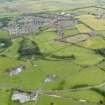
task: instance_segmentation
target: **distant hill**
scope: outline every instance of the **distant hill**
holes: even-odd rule
[[[98,2],[98,0],[4,0],[0,0],[0,14],[1,16],[3,12],[3,15],[8,13],[6,12],[9,11],[8,14],[8,15],[14,12],[14,13],[18,14],[17,13],[21,14],[19,13],[31,13],[36,12],[51,11],[60,11],[58,10],[62,11],[78,8],[85,7],[89,6],[96,5],[96,1]]]

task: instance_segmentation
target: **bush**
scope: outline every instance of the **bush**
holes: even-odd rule
[[[51,57],[58,59],[71,60],[75,60],[75,56],[73,55],[68,56],[64,56],[52,55]]]
[[[65,86],[66,82],[65,80],[61,80],[56,88],[52,89],[55,90],[63,90]]]
[[[90,86],[87,84],[82,84],[80,85],[76,85],[71,88],[73,89],[84,88]]]
[[[12,41],[10,39],[4,38],[0,38],[0,48],[7,48],[11,46],[12,45]]]
[[[105,48],[101,48],[99,49],[94,50],[97,51],[95,52],[105,57]]]

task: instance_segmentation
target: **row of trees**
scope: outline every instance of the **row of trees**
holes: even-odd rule
[[[97,54],[101,54],[100,55],[105,57],[105,48],[101,48],[99,49],[95,49],[95,51]]]

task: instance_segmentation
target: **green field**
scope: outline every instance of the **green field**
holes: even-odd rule
[[[91,103],[85,103],[87,105],[95,105],[98,101],[103,100],[104,97],[100,94],[89,89],[77,91],[69,92],[73,87],[85,85],[88,86],[94,86],[102,84],[105,80],[105,72],[100,69],[100,66],[99,68],[95,66],[93,65],[95,65],[102,61],[105,58],[96,53],[95,55],[95,52],[87,48],[97,48],[104,47],[104,41],[102,41],[101,37],[96,37],[92,39],[87,40],[86,42],[82,43],[75,44],[73,45],[69,43],[68,44],[60,43],[62,44],[52,41],[57,37],[55,32],[45,31],[36,36],[35,35],[25,36],[30,40],[32,40],[36,42],[43,53],[48,54],[47,57],[49,59],[42,59],[32,60],[33,64],[37,64],[38,65],[35,69],[29,61],[18,60],[17,58],[19,55],[17,51],[20,45],[19,43],[21,40],[21,38],[17,38],[12,40],[12,46],[7,49],[6,49],[0,54],[4,54],[8,57],[0,57],[0,82],[1,94],[6,94],[0,97],[0,99],[3,104],[4,105],[10,103],[12,103],[9,105],[18,105],[18,104],[14,102],[10,102],[10,100],[8,99],[10,95],[11,94],[7,92],[7,89],[10,93],[12,90],[10,89],[14,88],[17,89],[32,90],[40,88],[42,88],[42,96],[40,93],[37,105],[44,105],[48,104],[49,105],[52,101],[56,104],[63,105],[64,102],[65,104],[66,105],[75,105],[77,104],[82,105],[83,103],[78,100],[82,99],[86,99],[90,101],[94,101],[94,103],[90,102]],[[9,77],[6,73],[6,69],[16,66],[20,64],[25,64],[27,68],[26,71],[23,72],[17,76]],[[58,60],[58,62],[55,58],[51,58],[52,53],[53,54],[62,56],[66,56],[73,55],[77,58],[74,60]],[[47,83],[45,85],[44,81],[46,77],[48,74],[55,74],[58,76],[58,80],[54,81],[55,82]],[[47,93],[55,94],[59,96],[59,95],[63,97],[74,97],[74,99],[68,98],[63,100],[59,98],[58,99],[51,96],[46,96]],[[64,86],[60,86],[61,81],[65,81],[63,85]],[[27,103],[23,105],[31,105],[34,103]],[[94,43],[88,46],[87,47],[87,43],[88,43]],[[89,66],[88,68],[84,68],[85,66]],[[58,89],[58,92],[54,91]],[[99,65],[102,67],[104,66]],[[75,100],[76,97],[77,100]],[[85,87],[80,87],[83,88]]]
[[[0,31],[0,39],[5,39],[6,38],[11,41],[10,46],[4,47],[0,46],[0,105],[105,105],[105,53],[103,52],[99,53],[100,49],[105,49],[105,18],[101,19],[97,19],[94,14],[97,14],[97,9],[96,5],[95,0],[52,0],[44,0],[43,2],[30,0],[23,1],[17,0],[19,1],[11,1],[7,2],[0,2],[0,17],[12,17],[14,18],[22,14],[44,12],[55,12],[64,11],[68,13],[79,13],[79,16],[75,16],[75,19],[78,19],[79,23],[74,26],[64,30],[64,38],[67,40],[74,40],[69,42],[64,42],[54,39],[60,39],[56,32],[55,28],[49,28],[39,32],[40,33],[35,33],[14,38],[11,38],[8,32],[1,28]],[[37,101],[29,102],[22,104],[17,101],[16,102],[11,100],[11,95],[13,91],[18,89],[26,91],[41,90],[38,95]],[[36,43],[42,55],[37,56],[39,57],[33,56],[28,58],[27,56],[21,58],[21,54],[18,52],[21,47],[21,42],[25,39],[29,41],[28,45],[26,46],[35,48],[30,44]],[[14,68],[20,65],[25,65],[26,69],[19,74],[14,76],[11,76],[7,73],[8,69]],[[46,83],[45,81],[48,75],[56,75],[57,79],[53,81]],[[96,35],[91,36],[89,33],[93,31],[97,32]],[[83,40],[77,40],[82,39],[84,35],[89,37]],[[105,10],[101,8],[104,13]]]

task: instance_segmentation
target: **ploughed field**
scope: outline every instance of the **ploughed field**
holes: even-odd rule
[[[0,100],[0,104],[3,105],[34,105],[32,104],[39,105],[99,105],[105,105],[105,26],[104,19],[98,19],[93,15],[81,15],[76,17],[79,21],[79,23],[73,27],[69,29],[64,29],[64,37],[61,41],[56,33],[54,29],[50,28],[46,30],[42,31],[36,35],[35,33],[22,37],[17,37],[11,40],[7,32],[0,30],[0,44]],[[14,90],[18,90],[29,91],[39,90],[37,100],[32,102],[25,102],[24,104],[17,102],[11,100],[11,96]],[[21,65],[24,65],[26,69],[17,75],[10,74],[8,71]],[[28,57],[22,55],[27,55],[27,54],[31,55],[31,53],[26,50],[26,46],[28,48],[32,48],[31,50],[34,54],[33,48],[34,49],[40,50],[41,51],[35,52],[37,56]],[[25,51],[22,53],[22,46]],[[34,47],[35,44],[38,47]],[[6,41],[3,39],[7,39]],[[26,45],[22,44],[26,43]]]

